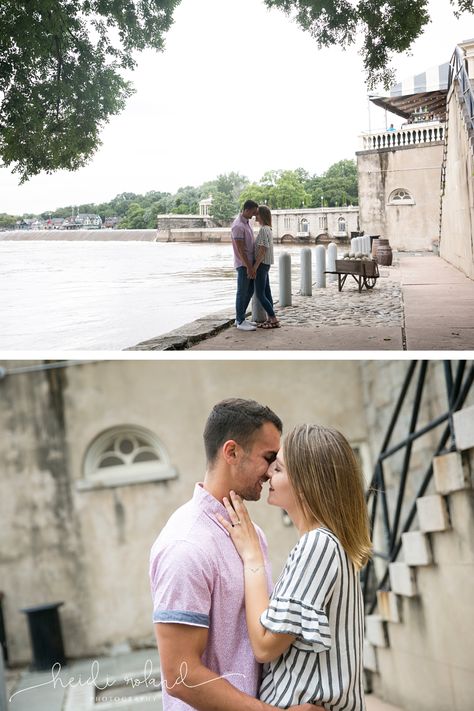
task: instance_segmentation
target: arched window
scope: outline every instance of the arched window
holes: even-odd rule
[[[300,221],[300,230],[298,230],[302,233],[309,233],[309,223],[307,219],[306,218],[302,218]]]
[[[339,233],[344,232],[346,232],[346,221],[344,217],[339,217],[338,220],[338,231]]]
[[[415,202],[411,194],[407,189],[399,188],[391,192],[388,203],[390,205],[414,205]]]
[[[99,435],[91,444],[86,453],[84,461],[84,479],[78,483],[78,488],[86,489],[125,485],[170,479],[176,477],[176,472],[171,465],[168,455],[154,433],[144,428],[132,425],[121,425],[107,430]]]

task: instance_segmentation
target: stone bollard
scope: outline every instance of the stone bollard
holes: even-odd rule
[[[368,255],[370,255],[371,249],[370,241],[370,237],[367,235],[365,235],[364,238],[364,253]]]
[[[263,323],[267,318],[266,313],[262,305],[254,292],[252,299],[252,321],[259,323]]]
[[[315,249],[315,261],[316,265],[315,272],[315,283],[317,288],[326,288],[326,277],[325,273],[326,265],[326,251],[324,245],[318,245]]]
[[[351,253],[355,253],[357,251],[356,248],[356,240],[359,238],[351,238],[351,242],[350,251]]]
[[[331,243],[328,245],[326,258],[327,260],[327,265],[326,267],[328,271],[335,271],[336,267],[337,251],[337,246],[335,243]],[[337,274],[328,274],[328,281],[331,282],[337,281]]]
[[[303,248],[301,252],[301,296],[312,296],[312,258],[311,249],[307,248]]]
[[[279,302],[281,307],[292,306],[291,281],[291,256],[286,251],[279,256]]]

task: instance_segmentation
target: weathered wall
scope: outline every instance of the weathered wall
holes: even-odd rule
[[[440,241],[440,256],[474,279],[474,135],[470,137],[463,113],[464,109],[460,103],[458,82],[455,82],[448,97],[448,117],[446,175],[445,191],[442,200],[441,236]]]
[[[439,193],[443,143],[438,142],[394,149],[383,149],[376,151],[357,152],[360,217],[360,227],[366,234],[379,235],[389,239],[391,246],[403,251],[431,250],[433,241],[437,240],[439,229]],[[388,205],[391,193],[398,188],[409,190],[414,199],[415,205]]]
[[[362,396],[358,362],[304,362],[148,362],[116,361],[82,365],[51,373],[12,375],[0,381],[0,430],[3,434],[0,445],[0,587],[5,593],[4,607],[11,660],[27,660],[30,654],[26,623],[19,607],[62,600],[66,602],[61,610],[67,655],[96,654],[128,638],[134,645],[151,638],[151,605],[147,577],[148,555],[151,544],[173,510],[191,496],[194,482],[202,479],[205,467],[201,437],[206,417],[214,402],[229,396],[253,397],[270,405],[284,420],[286,429],[301,421],[322,421],[341,428],[353,443],[366,443],[367,431],[360,405]],[[174,480],[84,491],[76,487],[83,477],[84,456],[93,439],[107,428],[124,423],[145,427],[156,433],[179,475]],[[264,527],[270,542],[274,572],[278,574],[296,538],[295,529],[284,527],[281,512],[262,503],[251,506],[254,518]]]
[[[373,687],[377,695],[408,711],[453,711],[469,711],[472,707],[472,690],[474,686],[474,650],[472,636],[462,631],[472,628],[473,621],[472,587],[474,579],[473,541],[474,537],[474,493],[461,491],[448,497],[453,530],[429,535],[435,564],[417,569],[418,596],[401,600],[401,623],[388,624],[390,647],[376,649],[379,673],[372,676]],[[409,363],[397,361],[373,361],[366,364],[362,371],[365,409],[371,436],[369,441],[375,460],[399,392],[400,383]],[[447,407],[445,377],[442,362],[430,362],[427,373],[427,389],[423,399],[418,422],[419,427],[445,411]],[[441,425],[431,434],[420,439],[414,447],[406,495],[405,516],[431,460],[431,455],[445,425]],[[385,469],[390,513],[392,522],[397,485],[399,481],[403,455],[393,455]],[[394,445],[408,434],[411,410],[404,408],[391,441]],[[376,549],[382,550],[383,531],[379,520],[375,539]],[[416,385],[413,381],[408,394],[408,403],[413,402]],[[474,401],[472,392],[464,406],[470,406]],[[432,484],[426,494],[435,493]],[[412,528],[419,528],[416,519]],[[385,566],[378,565],[380,574]],[[403,551],[398,560],[403,560]]]

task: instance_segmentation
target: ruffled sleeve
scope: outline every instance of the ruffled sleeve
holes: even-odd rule
[[[271,632],[291,634],[303,641],[312,645],[315,651],[325,651],[331,648],[331,634],[327,611],[339,574],[339,557],[337,553],[337,545],[332,534],[323,529],[316,529],[303,536],[290,554],[287,563],[270,599],[268,609],[264,611],[260,618],[261,624]]]
[[[316,609],[299,600],[275,597],[270,600],[268,609],[262,614],[260,620],[262,625],[271,632],[290,634],[311,644],[316,652],[329,650],[331,646],[331,634],[328,619],[324,611]]]

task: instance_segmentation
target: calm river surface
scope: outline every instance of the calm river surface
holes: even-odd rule
[[[190,244],[133,242],[18,241],[0,241],[0,350],[120,350],[169,331],[198,318],[226,308],[232,308],[235,300],[235,277],[230,244]],[[299,288],[300,247],[279,246],[275,248],[276,262],[281,251],[291,252],[294,275],[293,291]],[[277,271],[274,267],[272,278],[274,294],[278,299]]]

